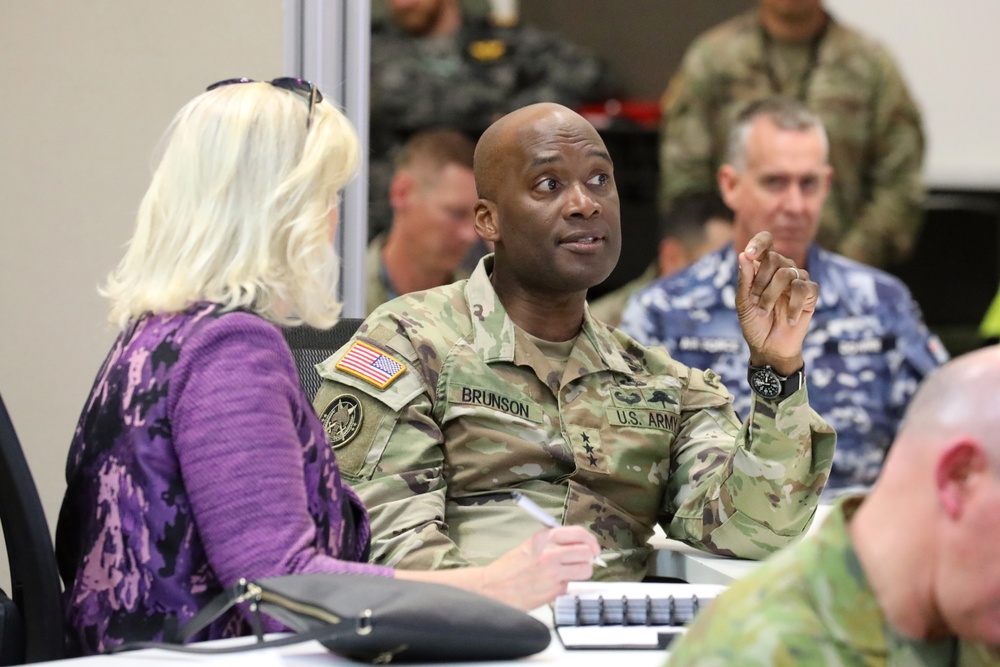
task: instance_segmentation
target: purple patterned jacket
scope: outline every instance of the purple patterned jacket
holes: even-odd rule
[[[391,576],[391,569],[365,564],[370,527],[362,504],[342,479],[320,422],[298,382],[294,361],[277,326],[246,312],[221,313],[219,306],[201,303],[181,313],[144,317],[119,337],[100,370],[77,427],[67,462],[67,487],[56,534],[57,554],[66,588],[65,609],[71,639],[83,653],[99,652],[124,641],[159,639],[166,624],[186,622],[199,608],[238,580],[305,572],[353,573]],[[194,639],[205,640],[250,633],[243,611],[230,611]],[[265,630],[282,629],[272,621]]]

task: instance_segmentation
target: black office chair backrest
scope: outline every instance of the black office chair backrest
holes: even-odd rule
[[[1000,198],[990,194],[931,194],[926,199],[924,224],[918,236],[912,257],[891,271],[908,284],[929,325],[978,325],[995,295],[1000,277]],[[961,297],[956,296],[955,287],[961,283]]]
[[[286,327],[282,331],[294,357],[301,385],[310,399],[314,398],[321,384],[321,379],[314,366],[329,357],[352,337],[364,320],[360,318],[342,318],[332,328],[323,330],[306,326]]]
[[[20,613],[24,633],[22,661],[31,663],[69,657],[66,648],[61,597],[61,585],[53,545],[40,499],[21,446],[6,408],[0,396],[0,515],[11,573],[12,588],[10,596]]]
[[[924,224],[917,239],[913,254],[907,261],[889,269],[908,286],[922,311],[927,325],[941,337],[952,356],[975,349],[984,343],[977,329],[997,291],[1000,280],[1000,197],[993,193],[952,193],[935,191],[926,198]],[[957,295],[955,286],[960,284],[961,288]]]

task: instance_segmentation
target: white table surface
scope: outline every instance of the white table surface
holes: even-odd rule
[[[159,650],[146,650],[49,662],[44,665],[66,665],[70,667],[129,667],[209,664],[215,667],[243,666],[262,667],[324,665],[364,665],[333,654],[315,640],[303,644],[273,649],[262,649],[239,653],[207,656]],[[566,650],[554,632],[551,643],[544,651],[528,657],[509,661],[426,663],[418,663],[430,667],[438,664],[442,667],[515,667],[521,665],[561,665],[577,667],[662,667],[669,653],[661,650]],[[530,613],[551,628],[552,624],[551,609],[547,605]],[[253,638],[242,638],[237,640],[222,640],[205,644],[227,644],[246,641],[253,643]],[[474,642],[475,638],[470,636],[469,641]]]
[[[704,584],[720,584],[727,585],[744,576],[755,568],[759,561],[723,557],[703,552],[678,541],[667,538],[658,526],[650,543],[656,550],[650,569],[650,575],[677,578],[689,583]],[[811,534],[817,530],[832,509],[833,504],[821,503],[817,508],[816,515],[805,535]]]

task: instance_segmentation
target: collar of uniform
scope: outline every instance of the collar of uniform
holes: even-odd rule
[[[490,281],[489,276],[493,268],[494,254],[487,254],[480,261],[467,282],[464,289],[469,308],[473,336],[472,345],[482,359],[488,363],[499,361],[513,361],[515,348],[515,329],[513,321],[509,318]]]
[[[757,35],[758,55],[762,59],[764,55],[763,33],[764,29],[759,17],[759,11],[757,7],[748,10],[741,15],[737,15],[736,20],[740,21],[743,28],[751,30]],[[829,10],[824,8],[827,20],[825,27],[825,31],[828,36],[838,24],[833,14]]]
[[[820,311],[837,307],[841,299],[840,279],[831,261],[832,253],[822,249],[814,242],[809,248],[807,262],[811,280],[817,283],[820,287],[816,310]]]
[[[591,357],[591,351],[599,357],[604,368],[615,371],[634,375],[633,371],[625,361],[622,355],[620,346],[612,334],[610,327],[592,317],[589,307],[585,305],[584,314],[584,320],[580,338],[585,338],[590,344],[590,350],[578,343],[576,348]]]
[[[876,656],[882,659],[891,658],[890,664],[936,666],[956,665],[957,642],[952,638],[936,641],[914,640],[899,634],[887,621],[863,570],[847,529],[848,523],[864,499],[864,495],[852,495],[838,499],[834,507],[817,533],[802,544],[806,548],[805,561],[818,563],[818,567],[807,570],[807,586],[813,598],[813,604],[825,628],[837,641],[869,656]]]
[[[387,232],[382,232],[369,242],[366,252],[366,263],[367,275],[366,288],[374,293],[366,294],[366,313],[370,314],[374,308],[389,300],[389,290],[383,279],[385,269],[382,259],[382,252],[387,240]]]
[[[515,325],[506,312],[489,279],[493,268],[494,254],[488,254],[481,259],[465,286],[465,295],[468,303],[473,334],[472,346],[486,363],[498,361],[514,362],[515,358]],[[589,308],[585,307],[582,330],[570,358],[583,354],[589,362],[588,366],[598,365],[606,369],[632,374],[631,370],[622,356],[619,347],[609,329],[590,315]],[[600,364],[595,363],[596,358],[600,360]]]
[[[882,611],[865,575],[847,529],[847,524],[865,497],[856,495],[839,498],[817,533],[802,543],[803,562],[816,564],[806,569],[806,586],[812,598],[812,604],[825,630],[838,642],[865,653],[884,657],[888,651],[887,625]]]

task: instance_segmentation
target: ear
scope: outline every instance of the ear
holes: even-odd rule
[[[675,272],[685,267],[688,263],[688,255],[686,250],[682,244],[676,238],[664,238],[659,244],[658,260],[659,276],[665,276]]]
[[[496,243],[500,237],[498,222],[498,214],[494,202],[486,199],[479,199],[475,206],[475,228],[478,235],[485,241],[492,243]]]
[[[416,189],[417,185],[416,180],[412,174],[405,170],[397,172],[393,177],[390,183],[389,194],[389,199],[391,207],[395,210],[399,210],[407,208],[411,198]]]
[[[960,519],[967,501],[982,473],[991,474],[989,459],[981,446],[975,440],[963,439],[947,447],[939,454],[934,472],[936,489],[939,501],[946,515],[953,520]]]
[[[726,164],[721,165],[717,173],[717,180],[721,196],[730,209],[737,210],[734,204],[735,194],[739,185],[740,173],[730,164]]]
[[[825,179],[824,177],[825,192],[828,194],[832,186],[832,176],[834,171],[832,166],[827,165],[825,169]]]

